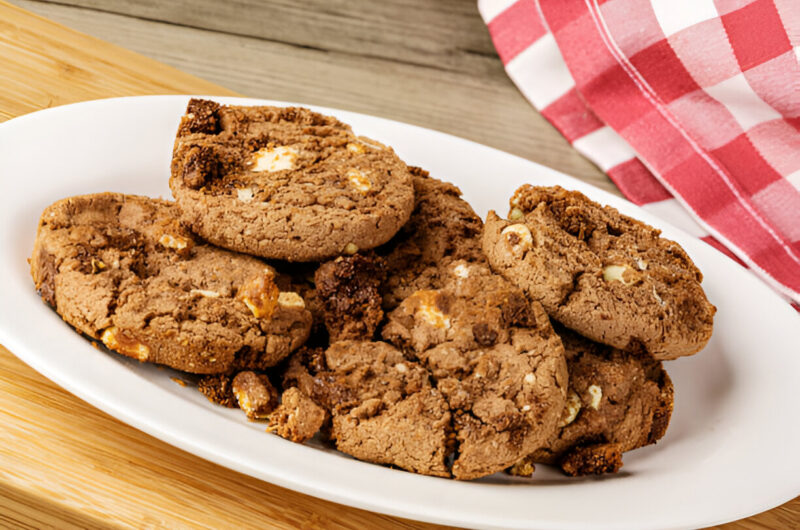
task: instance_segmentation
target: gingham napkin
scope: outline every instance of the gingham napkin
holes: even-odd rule
[[[581,152],[606,172],[628,199],[707,242],[745,264],[785,297],[800,304],[800,0],[478,0],[479,8],[508,74],[528,100]]]

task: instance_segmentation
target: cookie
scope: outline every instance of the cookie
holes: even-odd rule
[[[230,408],[238,408],[238,403],[235,395],[233,392],[232,384],[234,375],[230,373],[218,374],[206,375],[200,378],[197,382],[197,390],[205,396],[211,402],[215,404]]]
[[[333,118],[301,108],[223,106],[211,101],[192,99],[181,121],[175,143],[171,169],[170,188],[183,213],[181,219],[206,240],[225,248],[264,257],[292,261],[316,261],[375,247],[388,241],[408,219],[413,207],[413,187],[408,169],[392,149],[369,139],[355,136],[350,127]]]
[[[447,276],[441,289],[418,291],[406,299],[388,315],[388,322],[382,332],[384,338],[402,349],[410,359],[417,360],[430,371],[436,389],[444,396],[452,414],[457,448],[451,474],[458,479],[473,479],[503,470],[545,443],[554,431],[563,409],[567,386],[567,373],[562,344],[552,328],[545,312],[538,303],[530,303],[522,292],[498,275],[492,273],[486,265],[457,261],[445,269]]]
[[[461,259],[470,262],[484,262],[480,238],[483,227],[482,221],[469,204],[461,198],[461,192],[455,185],[430,177],[428,172],[420,168],[410,167],[413,178],[415,198],[414,210],[409,220],[392,240],[377,251],[385,258],[387,266],[386,282],[382,287],[385,311],[393,309],[403,300],[418,290],[439,288],[442,281],[441,272],[450,262]]]
[[[297,443],[301,443],[313,437],[322,425],[325,415],[324,410],[311,399],[296,388],[289,388],[281,395],[281,403],[270,416],[270,426],[267,432],[274,432],[284,438]]]
[[[447,404],[441,394],[431,386],[427,370],[417,363],[409,362],[399,350],[383,342],[341,341],[331,345],[326,351],[303,349],[293,355],[284,378],[284,385],[296,388],[327,410],[331,418],[330,437],[340,451],[364,461],[395,466],[410,471],[428,475],[450,477],[446,462],[450,447],[449,442],[451,416]]]
[[[325,323],[331,343],[343,340],[372,340],[378,326],[383,318],[382,303],[380,287],[383,276],[383,262],[374,255],[357,254],[353,256],[341,257],[322,264],[315,273],[316,293],[322,303]]]
[[[265,374],[260,374],[250,371],[244,371],[236,374],[231,383],[231,388],[239,408],[244,411],[249,420],[266,419],[278,405],[278,392]]]
[[[275,271],[256,258],[225,251],[199,241],[177,221],[177,209],[174,204],[142,197],[106,193],[68,198],[50,205],[42,214],[31,260],[31,272],[35,285],[45,302],[54,307],[64,320],[89,337],[100,339],[110,349],[130,357],[200,374],[216,374],[247,369],[262,370],[276,364],[306,341],[312,318],[297,293],[279,291],[275,283]]]
[[[715,307],[708,301],[701,285],[702,275],[683,249],[676,243],[660,236],[660,231],[590,200],[582,194],[557,187],[535,187],[527,185],[518,189],[511,200],[510,220],[502,220],[493,212],[489,212],[483,238],[483,248],[492,268],[525,290],[529,297],[541,303],[552,318],[592,340],[628,351],[647,351],[661,361],[693,354],[702,349],[711,337]]]
[[[546,443],[524,460],[559,465],[567,474],[576,475],[616,472],[622,465],[622,453],[657,442],[666,433],[673,406],[673,385],[662,364],[647,353],[629,353],[590,341],[566,329],[557,327],[565,349],[569,378],[569,387],[566,405],[557,429]]]

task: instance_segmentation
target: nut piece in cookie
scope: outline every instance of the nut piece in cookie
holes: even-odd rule
[[[325,417],[325,411],[297,388],[293,387],[285,390],[281,397],[281,403],[270,416],[270,423],[269,432],[273,432],[286,439],[297,443],[301,443],[313,437],[322,425]]]
[[[335,440],[337,449],[360,460],[391,465],[417,473],[438,476],[450,476],[446,463],[446,457],[451,450],[450,437],[451,414],[441,394],[431,386],[427,371],[418,364],[407,360],[402,353],[390,345],[382,342],[340,341],[329,347],[326,351],[305,349],[296,352],[290,359],[288,368],[284,376],[284,385],[294,385],[325,408],[331,416],[330,438]]]
[[[483,265],[458,261],[444,269],[445,278],[441,289],[419,291],[409,297],[388,315],[389,321],[383,330],[383,337],[404,350],[407,357],[416,360],[430,371],[438,391],[443,395],[452,414],[455,433],[456,455],[452,468],[453,476],[458,479],[473,479],[503,470],[545,443],[555,429],[564,406],[567,378],[563,347],[539,303],[530,303],[521,291]]]
[[[408,219],[414,205],[414,189],[408,169],[391,148],[355,135],[349,126],[331,117],[297,107],[227,106],[204,100],[193,99],[189,103],[176,137],[171,168],[170,189],[180,207],[181,220],[206,240],[221,247],[262,257],[290,261],[318,261],[373,248],[387,242]]]
[[[308,338],[312,315],[294,299],[294,293],[278,291],[276,272],[258,259],[222,250],[199,241],[178,220],[178,211],[174,204],[149,198],[109,193],[68,198],[57,202],[45,209],[40,221],[31,262],[31,276],[44,301],[53,306],[62,318],[81,332],[104,343],[109,349],[135,359],[169,366],[183,371],[200,374],[224,374],[236,370],[262,370],[278,363]]]
[[[266,419],[278,404],[278,392],[271,383],[266,375],[248,371],[244,371],[237,374],[232,381],[232,390],[240,409],[244,411],[247,417],[252,420]]]
[[[597,204],[578,192],[567,191],[559,187],[535,187],[527,185],[518,189],[512,198],[510,220],[503,220],[493,212],[489,213],[483,237],[483,248],[492,269],[525,290],[529,297],[541,303],[551,317],[588,338],[627,351],[647,351],[661,361],[693,354],[702,349],[711,337],[715,307],[709,303],[701,286],[702,275],[682,248],[676,243],[661,237],[658,230],[621,214],[613,208]]]
[[[484,262],[480,237],[484,223],[468,203],[461,198],[461,192],[455,185],[430,177],[427,171],[414,167],[409,167],[413,177],[415,196],[414,210],[409,220],[392,240],[377,251],[385,258],[387,269],[386,281],[382,288],[385,310],[392,310],[415,291],[440,288],[442,280],[442,271],[451,261]]]
[[[608,452],[606,445],[613,444],[615,452],[622,453],[657,442],[665,434],[671,415],[673,404],[673,385],[662,364],[647,353],[629,353],[590,341],[558,325],[555,330],[561,336],[565,350],[569,375],[569,387],[566,404],[557,429],[545,444],[527,457],[526,461],[563,465],[568,461],[573,467],[579,457],[570,455],[575,453],[585,460],[593,447],[602,453],[597,461],[603,460]],[[620,464],[608,468],[618,468],[621,464],[621,457],[609,460]],[[596,466],[591,473],[597,473],[600,468]]]
[[[324,319],[331,342],[342,340],[371,340],[384,315],[381,306],[382,300],[379,290],[383,273],[383,265],[380,259],[372,255],[355,254],[347,257],[341,257],[321,265],[315,274],[316,291],[324,306]]]

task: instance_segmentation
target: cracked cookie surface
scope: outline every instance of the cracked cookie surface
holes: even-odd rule
[[[629,353],[590,341],[558,325],[555,330],[561,336],[565,350],[569,375],[569,387],[566,404],[556,431],[546,444],[527,457],[526,461],[560,465],[570,475],[616,472],[622,464],[621,453],[655,443],[666,433],[673,406],[673,385],[662,364],[647,353]]]
[[[545,443],[554,431],[564,405],[567,383],[567,374],[563,348],[544,311],[538,303],[530,303],[520,290],[489,270],[487,265],[455,261],[446,269],[441,289],[418,291],[407,298],[387,316],[389,320],[382,333],[384,338],[402,349],[408,358],[417,361],[430,371],[435,387],[444,397],[452,413],[456,447],[452,473],[457,479],[473,479],[503,470]]]
[[[408,169],[391,148],[354,134],[348,125],[302,108],[223,106],[211,101],[194,99],[190,101],[179,128],[174,148],[170,188],[181,209],[182,219],[197,233],[214,244],[234,250],[264,257],[292,261],[316,261],[375,247],[388,241],[408,219],[413,207],[413,187]]]
[[[130,357],[198,374],[215,374],[247,369],[262,370],[276,364],[308,338],[311,317],[299,296],[292,292],[281,292],[275,284],[275,271],[258,259],[222,250],[199,241],[179,222],[176,205],[164,201],[129,195],[104,193],[69,198],[53,203],[42,214],[31,260],[31,272],[35,285],[45,302],[54,307],[64,320],[86,335],[102,341],[108,348]]]
[[[450,412],[442,394],[432,387],[427,370],[417,363],[408,361],[399,350],[384,342],[340,341],[330,346],[327,350],[306,348],[294,354],[284,375],[284,386],[295,387],[327,411],[330,423],[328,437],[335,441],[337,449],[360,460],[390,465],[421,474],[449,477],[450,473],[446,465],[451,421]]]
[[[702,349],[711,337],[715,307],[709,303],[701,286],[702,275],[683,249],[675,242],[660,237],[660,231],[592,201],[579,192],[567,191],[559,187],[535,187],[527,185],[519,188],[512,198],[509,220],[503,220],[493,212],[489,212],[483,238],[483,249],[493,269],[524,289],[531,298],[540,302],[551,317],[588,338],[627,351],[647,351],[662,361],[692,354]]]
[[[387,268],[386,281],[382,287],[385,311],[393,309],[404,299],[417,290],[438,288],[443,280],[441,272],[450,262],[461,259],[471,262],[485,262],[480,239],[483,223],[468,203],[461,198],[461,191],[454,185],[429,176],[428,172],[420,168],[410,166],[415,194],[415,204],[410,219],[390,242],[377,250],[385,259]]]

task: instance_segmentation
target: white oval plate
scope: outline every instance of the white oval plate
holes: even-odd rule
[[[413,519],[477,527],[580,529],[595,528],[635,529],[697,527],[738,519],[776,506],[800,494],[800,316],[760,281],[715,250],[623,200],[570,177],[518,157],[448,135],[392,121],[331,109],[315,109],[351,123],[355,131],[392,145],[406,162],[427,168],[434,176],[457,183],[480,215],[493,208],[503,211],[512,192],[522,183],[557,184],[574,189],[664,230],[665,235],[680,242],[705,274],[705,290],[718,309],[713,339],[701,354],[665,364],[677,390],[671,427],[661,443],[626,454],[620,474],[599,478],[570,479],[540,465],[532,481],[499,474],[471,483],[426,477],[360,462],[317,445],[298,445],[265,433],[263,424],[248,423],[240,412],[212,405],[194,389],[181,387],[168,378],[174,374],[93,348],[40,300],[33,288],[26,261],[31,251],[38,219],[44,207],[65,196],[106,191],[170,197],[167,182],[174,134],[188,97],[162,96],[94,101],[45,110],[0,124],[0,271],[0,341],[30,366],[81,398],[137,428],[196,455],[266,481],[340,503]],[[218,98],[222,103],[283,105],[279,102]]]

